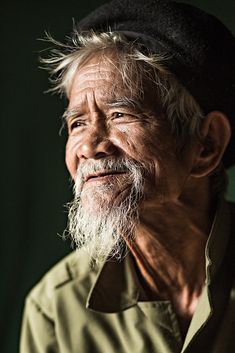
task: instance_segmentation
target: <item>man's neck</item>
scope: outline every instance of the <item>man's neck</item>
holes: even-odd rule
[[[167,202],[155,205],[153,204],[142,209],[139,225],[136,230],[135,239],[129,246],[136,262],[141,284],[145,292],[145,300],[170,300],[178,317],[183,332],[185,331],[189,323],[194,312],[205,282],[205,248],[212,222],[209,188],[199,187],[197,195],[173,202]]]

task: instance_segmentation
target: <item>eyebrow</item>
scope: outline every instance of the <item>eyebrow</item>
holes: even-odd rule
[[[127,108],[132,110],[136,110],[141,111],[143,107],[142,107],[141,103],[138,99],[126,97],[120,97],[122,98],[113,99],[112,101],[108,102],[107,101],[107,106],[111,108],[123,108],[121,107]]]
[[[67,108],[63,114],[62,117],[63,120],[67,122],[70,118],[79,112],[81,108],[79,107],[81,106],[77,106],[76,108],[69,109]]]
[[[111,99],[105,104],[110,108],[127,108],[133,111],[142,111],[143,108],[140,101],[138,99],[125,97],[120,97],[122,98],[117,98]],[[68,121],[71,117],[75,115],[81,111],[81,107],[79,104],[77,107],[70,109],[66,109],[62,116],[63,120],[65,120],[65,122],[69,122]]]

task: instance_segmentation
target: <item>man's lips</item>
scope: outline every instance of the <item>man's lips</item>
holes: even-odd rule
[[[102,171],[88,174],[84,179],[84,182],[86,182],[94,180],[94,181],[100,179],[107,177],[111,177],[115,175],[120,175],[126,173],[125,171],[115,171],[109,170],[111,171]]]

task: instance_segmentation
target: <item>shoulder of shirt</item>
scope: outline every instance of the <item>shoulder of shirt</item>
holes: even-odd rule
[[[89,255],[82,251],[78,250],[73,252],[64,258],[51,268],[33,288],[27,296],[26,301],[27,306],[33,305],[36,306],[38,310],[43,312],[47,316],[50,318],[52,317],[52,304],[55,298],[59,292],[68,290],[75,282],[76,286],[79,286],[79,283],[87,279],[97,272],[97,266],[93,265],[90,260]]]

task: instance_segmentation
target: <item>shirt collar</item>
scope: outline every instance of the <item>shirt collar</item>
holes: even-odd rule
[[[231,219],[230,210],[227,203],[223,197],[218,200],[217,208],[214,219],[209,236],[207,242],[205,250],[206,268],[206,284],[208,285],[212,282],[223,259],[225,254],[228,243],[230,233],[231,223],[230,225]]]
[[[224,199],[219,199],[216,212],[210,233],[207,242],[205,250],[206,268],[206,279],[205,286],[200,298],[188,330],[183,347],[182,352],[184,352],[195,336],[195,335],[206,323],[212,315],[214,310],[212,302],[213,302],[212,297],[216,296],[217,305],[222,305],[217,301],[222,296],[218,293],[220,289],[224,292],[224,289],[220,288],[215,291],[211,292],[211,285],[213,282],[224,258],[228,244],[231,226],[231,216],[229,206]],[[219,283],[223,283],[221,277]]]
[[[119,262],[114,260],[109,260],[104,262],[99,269],[95,280],[92,286],[87,299],[87,308],[97,311],[109,313],[121,311],[136,305],[139,295],[138,282],[136,273],[134,269],[133,259],[129,253]]]
[[[131,254],[129,252],[120,262],[113,260],[107,260],[102,264],[99,267],[88,296],[86,307],[92,310],[102,312],[109,313],[121,311],[129,308],[137,304],[141,288],[139,284]],[[218,203],[217,208],[212,226],[205,249],[206,269],[206,285],[208,285],[212,282],[225,254],[230,227],[230,218],[228,205],[224,199],[220,199]]]

